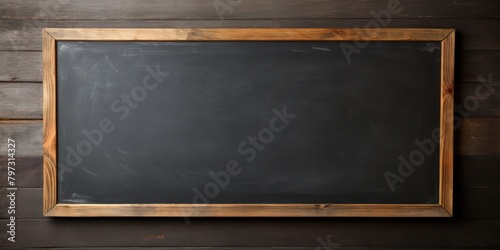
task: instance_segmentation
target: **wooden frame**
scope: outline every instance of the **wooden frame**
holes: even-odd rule
[[[45,216],[188,216],[196,217],[207,216],[230,217],[235,216],[312,217],[329,216],[352,217],[452,217],[453,175],[453,117],[454,61],[455,31],[451,29],[342,29],[316,28],[296,29],[282,28],[275,29],[267,28],[232,29],[71,29],[45,28],[43,32],[43,84],[44,98],[43,105],[44,159],[43,212]],[[441,41],[441,82],[440,132],[439,166],[440,170],[439,204],[236,204],[57,204],[57,134],[56,91],[57,87],[56,64],[56,41],[206,41],[210,40],[225,41],[354,41],[358,40],[381,41]]]

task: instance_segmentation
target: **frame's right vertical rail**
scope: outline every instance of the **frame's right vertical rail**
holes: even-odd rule
[[[448,212],[452,217],[453,213],[453,155],[454,112],[453,108],[454,102],[454,68],[455,36],[455,31],[453,30],[441,43],[441,99],[440,144],[440,198],[439,203],[447,213]]]

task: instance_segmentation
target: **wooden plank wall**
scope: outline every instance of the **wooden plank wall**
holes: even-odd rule
[[[330,0],[152,0],[144,1],[122,0],[91,0],[81,1],[59,0],[0,0],[0,188],[0,247],[15,248],[66,248],[125,249],[129,247],[171,247],[175,249],[195,249],[199,247],[231,247],[299,249],[387,249],[425,248],[430,249],[457,248],[500,248],[500,10],[500,1],[492,0],[399,0],[403,10],[387,19],[386,27],[424,27],[457,28],[456,99],[457,108],[455,154],[455,216],[451,218],[430,219],[420,218],[313,218],[201,218],[186,220],[179,218],[43,218],[42,213],[42,120],[41,28],[46,27],[363,27],[374,18],[372,14],[387,10],[388,2],[398,0],[360,0],[352,1]],[[17,184],[16,243],[6,241],[7,206],[6,191],[6,143],[8,137],[17,140]]]

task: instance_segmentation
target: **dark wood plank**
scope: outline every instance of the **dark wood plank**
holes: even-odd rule
[[[455,82],[459,83],[468,82],[480,82],[479,78],[487,78],[491,73],[493,82],[500,83],[500,51],[464,51],[462,52],[457,52],[456,57],[455,70],[456,78]]]
[[[0,190],[0,194],[2,198],[0,201],[1,206],[0,211],[2,213],[1,218],[6,219],[13,215],[17,218],[43,218],[43,215],[41,205],[42,196],[43,192],[40,188],[19,188],[16,190],[9,190],[2,188]],[[11,192],[15,192],[16,201],[15,210],[15,214],[8,214],[10,200],[4,197]],[[24,178],[18,174],[15,175],[19,177]]]
[[[0,50],[41,50],[41,28],[47,27],[76,28],[89,28],[96,27],[107,28],[189,28],[193,27],[206,28],[224,28],[273,27],[297,27],[301,28],[312,27],[327,27],[344,28],[365,27],[372,19],[316,19],[294,20],[225,20],[221,21],[217,20],[170,20],[167,22],[160,20],[45,20],[41,22],[34,20],[27,19],[23,20],[0,20]],[[460,19],[427,19],[423,21],[420,19],[400,19],[391,22],[385,27],[402,28],[410,28],[414,27],[427,28],[455,28],[457,31],[457,50],[500,50],[500,22],[493,18],[469,19]]]
[[[464,179],[456,182],[454,217],[458,219],[467,219],[480,220],[491,219],[500,220],[500,201],[496,198],[500,196],[500,189],[487,183],[479,187],[473,187],[468,183],[464,183]],[[19,218],[36,219],[40,219],[44,218],[42,214],[42,196],[43,190],[40,188],[21,188],[16,191],[18,204],[24,204],[18,207],[16,212]],[[6,205],[7,200],[3,198],[0,202],[1,206],[0,211],[0,218],[7,218]],[[498,176],[500,170],[496,169],[492,171],[483,171],[486,173]],[[5,197],[7,190],[2,188],[0,194]]]
[[[500,117],[500,82],[488,82],[488,76],[485,76],[485,80],[484,83],[464,84],[459,84],[455,86],[455,102],[458,106],[455,107],[455,113],[460,115],[465,118],[485,118]]]
[[[42,119],[42,84],[38,83],[5,83],[0,85],[0,105],[3,109],[0,113],[0,119]],[[465,118],[483,118],[500,117],[500,83],[489,83],[485,82],[485,85],[480,83],[468,84],[457,84],[455,88],[455,101],[462,111],[459,113]],[[489,79],[486,75],[485,80]]]
[[[456,190],[454,198],[455,208],[459,207],[461,210],[454,209],[454,216],[459,219],[464,219],[470,217],[480,220],[487,219],[491,217],[499,218],[500,214],[500,202],[498,198],[496,198],[500,196],[500,192],[497,187],[497,189],[477,189],[469,188],[471,189],[460,190]]]
[[[317,240],[319,245],[308,247],[135,247],[131,246],[125,247],[73,247],[51,248],[49,249],[66,250],[134,250],[180,250],[255,250],[315,250],[322,249],[329,250],[327,249],[364,250],[387,250],[389,249],[396,250],[400,249],[409,250],[469,250],[472,248],[462,247],[456,247],[450,248],[446,247],[418,248],[409,247],[401,248],[372,247],[346,247],[338,246],[332,242],[330,248],[328,248],[328,244],[326,242],[327,236]],[[9,247],[8,250],[42,250],[48,248],[38,248],[16,247]],[[322,246],[321,241],[322,241],[326,248],[316,248]]]
[[[500,156],[458,156],[455,160],[455,183],[454,187],[455,211],[454,217],[460,219],[491,219],[500,220],[500,183],[497,179],[500,174]],[[22,157],[17,159],[17,165],[21,167],[16,168],[17,182],[19,189],[18,196],[19,204],[24,204],[18,208],[18,214],[20,218],[44,218],[41,213],[42,209],[42,194],[41,157]],[[0,205],[5,211],[6,199],[0,199]],[[0,171],[5,172],[4,161],[0,160]],[[6,218],[7,214],[0,209],[0,218]],[[0,197],[5,197],[1,191]],[[7,190],[2,189],[3,193]]]
[[[457,131],[456,143],[457,147],[456,154],[461,155],[500,155],[500,133],[498,133],[498,129],[500,126],[500,119],[496,118],[473,118],[469,119],[460,119],[461,122],[460,127]]]
[[[41,121],[0,121],[0,143],[5,143],[5,146],[8,139],[9,138],[15,140],[16,144],[16,157],[29,156],[42,156],[42,147],[43,143],[42,138],[42,126]],[[2,145],[0,148],[0,156],[7,156],[7,147]]]
[[[500,73],[497,66],[500,61],[500,51],[466,51],[457,55],[457,71],[461,76],[461,80],[480,83],[487,83],[489,87],[474,85],[465,85],[457,84],[455,101],[459,104],[470,106],[465,117],[497,117],[500,113],[499,108],[500,80]],[[41,103],[42,93],[39,89],[42,87],[36,83],[26,84],[10,83],[0,85],[0,104],[4,107],[0,114],[0,118],[41,119]],[[0,62],[6,66],[0,69],[0,79],[19,81],[25,81],[32,80],[41,81],[41,62],[39,62],[40,52],[0,52],[0,56],[5,55]],[[478,99],[478,92],[482,96]],[[479,106],[474,107],[476,101]],[[489,95],[483,99],[483,95]],[[469,98],[468,102],[463,101]],[[34,70],[28,70],[34,68]]]
[[[18,177],[16,180],[16,186],[24,188],[41,188],[42,186],[43,162],[42,157],[38,156],[39,157],[16,157],[15,163],[16,165],[16,174]],[[7,156],[0,156],[0,173],[7,173]],[[7,187],[8,183],[5,181],[0,181],[0,187]]]
[[[455,101],[461,111],[458,113],[465,118],[483,118],[500,117],[500,83],[488,83],[488,76],[485,76],[485,83],[471,83],[457,84],[455,87]],[[42,109],[41,105],[42,99],[42,84],[38,83],[5,83],[0,85],[0,105],[3,109],[0,113],[0,118],[7,119],[42,119]]]
[[[331,250],[335,249],[356,250],[388,250],[388,248],[380,247],[346,247],[338,246],[332,243],[329,247],[327,243],[326,244],[327,236],[326,236],[318,240],[317,246],[305,247],[101,247],[63,248],[54,248],[60,250],[91,250],[95,249],[102,250],[157,250],[161,249],[170,250],[255,250],[321,250]],[[399,249],[412,250],[445,250],[449,249],[460,250],[470,250],[470,248],[464,248],[460,247],[456,248],[416,248],[410,247],[412,248],[390,248],[393,250]],[[8,248],[12,250],[20,249],[24,250],[29,249],[36,249],[41,250],[45,248],[15,248]],[[324,242],[322,246],[321,242]]]
[[[46,0],[42,1],[32,0],[21,1],[13,0],[1,0],[0,4],[3,8],[0,14],[1,19],[21,19],[27,17],[31,19],[162,19],[180,19],[184,20],[195,19],[261,19],[337,18],[372,18],[370,11],[387,10],[388,1],[378,1],[374,0],[349,2],[339,0],[329,1],[297,0],[282,0],[224,1],[217,2],[211,1],[183,0],[172,0],[168,1],[152,0],[145,4],[139,1],[127,0],[110,0],[106,1],[92,0],[74,2],[70,1]],[[393,12],[392,17],[397,18],[407,17],[416,18],[424,17],[429,18],[468,17],[500,17],[499,4],[494,0],[447,0],[438,2],[430,0],[413,1],[407,0],[400,0],[401,11]],[[224,6],[226,10],[222,15],[218,15],[215,5],[222,10]]]
[[[372,219],[350,218],[321,219],[307,218],[229,218],[223,219],[207,218],[191,219],[189,225],[181,218],[60,218],[56,219],[16,219],[16,247],[66,247],[145,246],[162,246],[166,247],[181,246],[195,247],[200,246],[267,247],[271,246],[294,247],[314,247],[318,245],[317,237],[324,239],[330,235],[330,242],[338,246],[349,247],[369,246],[374,247],[462,247],[491,248],[500,246],[500,229],[498,220],[484,220],[428,219]],[[5,240],[6,230],[1,230],[0,237]],[[0,220],[0,224],[6,224],[7,220]]]
[[[41,82],[42,70],[41,66],[42,62],[41,53],[39,52],[0,51],[0,81],[18,81],[37,82]]]
[[[500,155],[500,134],[497,132],[500,125],[500,118],[465,118],[459,120],[459,125],[457,122],[456,133],[456,139],[455,146],[457,155]],[[20,121],[4,121],[0,123],[0,141],[4,141],[11,137],[18,142],[17,156],[41,156],[42,152],[42,126],[41,121],[20,122]],[[6,155],[6,147],[0,148],[0,155]]]
[[[500,60],[500,51],[463,51],[456,54],[456,76],[455,83],[472,82],[480,82],[480,77],[487,78],[491,73],[493,81],[500,82],[500,67],[498,67]],[[0,55],[0,81],[8,81],[15,82],[19,81],[42,82],[42,70],[41,52],[2,51]]]
[[[500,193],[500,182],[497,180],[500,175],[500,156],[459,156],[455,158],[454,200],[455,206],[454,213],[454,217],[460,219],[500,219]]]
[[[0,119],[40,119],[42,116],[42,98],[43,94],[42,89],[42,84],[38,83],[2,83],[0,86],[0,107],[2,107],[0,114]]]

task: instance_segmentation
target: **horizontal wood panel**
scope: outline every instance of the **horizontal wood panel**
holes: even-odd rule
[[[500,189],[498,188],[492,187],[487,184],[480,188],[461,187],[459,183],[455,194],[455,200],[454,217],[460,219],[500,219],[500,200],[496,198],[500,196]],[[20,188],[16,193],[16,199],[20,205],[17,209],[18,218],[36,218],[40,219],[44,218],[42,214],[42,198],[43,190],[40,188]],[[2,206],[0,210],[0,218],[8,218],[7,209],[7,199],[2,199],[0,203]],[[1,189],[0,193],[4,198],[7,193],[7,189]],[[485,171],[488,173],[496,174],[500,171],[496,170],[492,172]]]
[[[500,156],[457,156],[455,159],[454,200],[455,206],[454,213],[454,217],[458,219],[500,219],[500,199],[494,197],[500,197],[500,182],[497,180],[500,175]]]
[[[159,0],[149,0],[146,5],[142,1],[124,0],[110,0],[106,1],[94,0],[81,1],[55,0],[26,0],[22,1],[12,0],[0,0],[0,6],[3,6],[0,19],[22,19],[26,17],[30,19],[168,19],[180,19],[184,20],[195,19],[271,19],[326,18],[372,18],[370,11],[378,12],[382,10],[387,10],[388,1],[348,1],[335,0],[331,1],[321,0],[273,0],[232,1],[222,0],[216,2],[212,1],[180,0],[163,1]],[[407,0],[400,0],[401,11],[393,11],[392,18],[402,18],[406,17],[417,18],[423,17],[428,18],[465,17],[500,17],[500,12],[495,0],[447,0],[438,2],[430,0],[413,1]]]
[[[498,62],[500,62],[500,51],[463,51],[456,54],[456,76],[455,83],[470,82],[480,82],[479,77],[481,76],[487,78],[491,73],[493,81],[500,82],[500,69],[498,66]],[[8,81],[15,82],[19,81],[40,82],[42,81],[42,67],[41,52],[0,51],[0,81]]]
[[[8,218],[12,215],[16,216],[17,219],[24,218],[43,218],[43,216],[41,204],[43,196],[43,192],[41,188],[19,188],[15,191],[9,190],[2,188],[0,190],[0,194],[2,198],[0,201],[1,206],[0,208],[1,218],[4,219]],[[15,209],[15,214],[8,214],[10,200],[5,197],[11,192],[15,192],[15,200],[16,204]],[[16,173],[17,178],[23,178],[25,177],[18,174],[20,173]]]
[[[471,119],[461,119],[462,122],[457,132],[456,142],[458,145],[456,152],[459,155],[500,155],[500,133],[498,133],[500,126],[500,119],[496,118],[475,118]]]
[[[500,220],[500,198],[500,182],[498,182],[498,176],[500,176],[500,156],[462,156],[457,158],[455,169],[455,213],[453,217],[463,219],[495,219]],[[16,182],[18,188],[17,199],[24,206],[19,206],[18,211],[19,218],[44,218],[42,215],[42,178],[41,174],[42,168],[42,157],[21,157],[16,160],[16,174],[18,178]],[[6,218],[6,199],[0,199],[0,218]],[[0,171],[5,172],[5,159],[0,159]],[[6,189],[0,190],[0,197],[5,197]],[[5,187],[6,183],[1,181],[0,186]]]
[[[0,39],[0,46],[1,50],[41,50],[41,28],[45,27],[62,28],[90,28],[94,27],[125,28],[220,28],[224,27],[228,28],[271,27],[295,27],[300,28],[313,27],[324,28],[328,27],[335,28],[354,28],[356,27],[363,28],[374,19],[330,19],[326,20],[306,19],[304,20],[226,20],[222,21],[216,20],[189,20],[185,21],[175,20],[166,21],[154,20],[48,20],[41,21],[31,20],[0,20]],[[455,28],[457,31],[457,50],[500,50],[500,22],[493,18],[486,18],[484,19],[431,19],[425,22],[417,19],[399,19],[391,22],[385,27],[400,28]]]
[[[332,219],[296,218],[254,218],[248,219],[236,218],[191,218],[189,225],[181,218],[72,218],[59,218],[57,219],[16,219],[16,246],[39,247],[132,246],[248,246],[314,247],[318,245],[317,237],[325,239],[330,235],[330,242],[346,247],[370,246],[375,247],[462,247],[491,248],[500,246],[500,220],[478,220],[474,221],[450,219],[388,219],[336,218]],[[1,230],[0,237],[5,239],[7,231]],[[6,224],[7,220],[0,220],[0,224]]]
[[[71,247],[69,248],[57,248],[57,250],[97,250],[157,250],[161,249],[168,250],[290,250],[314,250],[322,244],[318,243],[318,246],[314,247],[87,247],[75,248]],[[331,249],[362,250],[387,250],[387,248],[372,247],[368,248],[364,247],[343,247],[332,244],[330,245],[336,247]],[[403,248],[409,250],[445,250],[450,248]],[[11,247],[10,250],[41,250],[38,248],[31,248]],[[452,248],[459,250],[470,250],[470,248]],[[326,242],[326,237],[323,237],[323,241]],[[326,249],[329,249],[327,244],[325,242]],[[319,249],[325,249],[324,247]]]
[[[500,200],[495,197],[500,197],[500,192],[498,188],[496,189],[471,189],[459,190],[455,190],[454,203],[455,204],[454,211],[454,217],[458,219],[473,219],[477,220],[492,219],[500,219]]]
[[[43,170],[43,162],[42,157],[16,157],[16,175],[20,177],[16,179],[16,186],[22,188],[41,188],[43,180],[42,178]],[[7,173],[7,156],[3,155],[5,156],[0,156],[0,173]],[[6,187],[8,186],[6,181],[0,183],[0,187]]]
[[[42,150],[43,140],[42,129],[42,125],[41,121],[0,121],[0,143],[4,143],[3,146],[0,146],[0,156],[7,156],[7,149],[6,145],[9,138],[15,140],[16,146],[16,157],[29,156],[42,156]]]
[[[38,83],[5,83],[0,85],[0,106],[2,109],[0,112],[0,118],[9,119],[42,119],[42,84]],[[477,83],[469,84],[471,83],[457,84],[455,87],[455,102],[462,107],[465,113],[461,114],[466,118],[500,117],[500,83],[487,83],[488,76],[485,76],[486,84]]]
[[[42,56],[41,52],[34,52],[4,51],[0,51],[0,81],[13,81],[38,82],[42,82]]]
[[[465,118],[460,120],[461,123],[456,131],[457,138],[455,144],[456,154],[461,155],[500,155],[500,134],[496,132],[500,125],[500,118]],[[6,141],[8,137],[17,141],[17,156],[41,156],[42,152],[42,126],[41,121],[26,122],[8,121],[0,122],[0,141]],[[6,155],[6,147],[0,148],[0,155]]]
[[[487,189],[491,190],[500,189],[500,183],[499,179],[500,173],[500,156],[457,156],[456,159],[457,160],[456,164],[455,181],[459,184],[457,188],[463,187],[465,189]],[[461,182],[465,185],[460,185]]]
[[[487,78],[491,73],[492,77],[492,80],[497,83],[500,83],[500,51],[465,51],[463,52],[457,52],[456,54],[455,73],[456,77],[455,82],[459,83],[462,82],[480,82],[479,77]]]
[[[338,246],[332,243],[329,247],[327,243],[326,244],[327,235],[320,240],[317,240],[318,243],[317,246],[311,247],[90,247],[72,248],[74,247],[66,248],[57,248],[57,250],[122,250],[157,250],[161,249],[170,250],[290,250],[288,249],[297,250],[317,250],[321,249],[326,250],[334,249],[357,250],[387,250],[387,248],[381,247],[346,247]],[[415,248],[403,248],[406,250],[445,250],[451,248]],[[11,250],[15,250],[19,249],[26,250],[40,250],[40,248],[24,248],[12,247]],[[455,247],[452,249],[461,250],[470,250],[470,248]],[[325,241],[324,246],[321,245],[321,240]],[[315,248],[322,246],[327,248]],[[394,249],[401,249],[399,248],[391,248]]]
[[[38,83],[0,83],[0,119],[42,119],[42,101],[43,97],[42,84]]]
[[[16,169],[15,170],[16,174],[18,177],[16,180],[16,186],[23,188],[41,188],[43,181],[42,177],[43,171],[43,162],[42,157],[21,157],[23,156],[15,158]],[[0,156],[0,173],[7,173],[7,156]],[[5,181],[0,182],[0,187],[7,187],[8,183]]]
[[[454,209],[455,213],[454,217],[461,219],[500,219],[500,202],[497,198],[500,194],[500,189],[489,186],[487,187],[479,188],[457,187],[456,193],[457,197],[455,207]],[[42,214],[42,198],[43,190],[40,188],[19,188],[16,192],[16,196],[17,204],[23,204],[18,206],[16,211],[18,218],[36,218],[40,219],[44,218]],[[2,206],[0,209],[0,218],[8,218],[7,209],[7,199],[2,199],[0,203]],[[3,198],[9,192],[5,189],[1,189],[0,192]],[[495,170],[493,174],[498,174],[499,171]]]
[[[488,82],[488,76],[485,76],[485,83],[469,84],[457,84],[455,87],[455,95],[454,100],[459,106],[455,108],[455,113],[459,114],[463,117],[468,118],[485,118],[500,117],[500,82]]]

